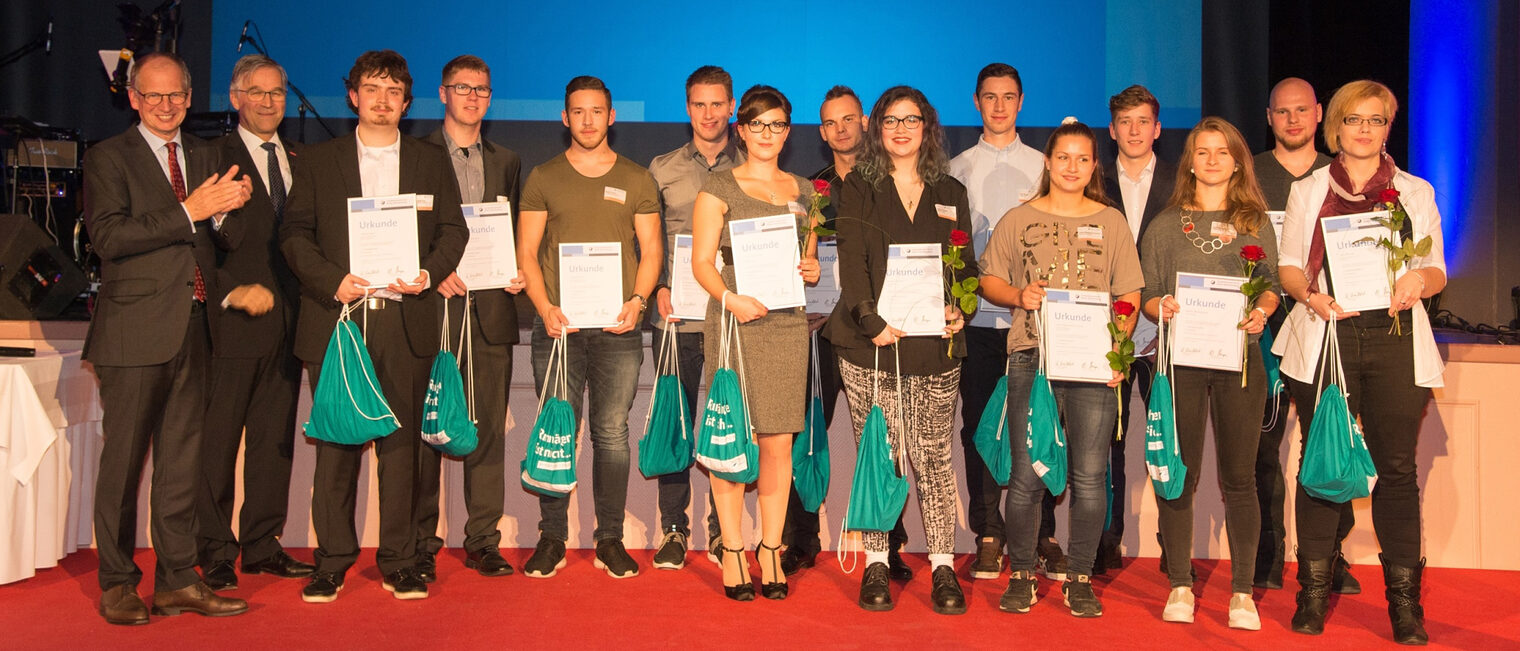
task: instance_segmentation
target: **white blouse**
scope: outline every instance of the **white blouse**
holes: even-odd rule
[[[1279,252],[1279,267],[1291,266],[1304,270],[1320,212],[1330,187],[1330,170],[1327,165],[1292,185],[1288,202]],[[1314,383],[1325,334],[1325,321],[1313,315],[1305,303],[1299,302],[1290,312],[1271,352],[1283,358],[1281,370],[1294,379],[1307,383]],[[1433,188],[1427,181],[1397,169],[1392,182],[1410,219],[1414,238],[1431,237],[1432,247],[1428,255],[1412,258],[1409,263],[1410,269],[1433,268],[1446,272],[1440,214],[1435,202]],[[1412,308],[1415,383],[1422,387],[1442,387],[1444,368],[1423,303],[1418,302]],[[1318,281],[1320,288],[1328,287],[1326,276],[1322,269]]]

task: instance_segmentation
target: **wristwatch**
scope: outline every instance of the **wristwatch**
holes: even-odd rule
[[[643,311],[647,310],[647,300],[643,296],[638,294],[635,294],[630,298],[636,300],[640,303],[640,310]]]

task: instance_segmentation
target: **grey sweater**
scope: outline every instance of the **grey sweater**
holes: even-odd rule
[[[1241,232],[1230,242],[1212,253],[1206,254],[1194,244],[1183,230],[1180,210],[1176,207],[1169,207],[1158,214],[1143,236],[1139,245],[1141,264],[1146,283],[1142,291],[1142,304],[1175,292],[1176,274],[1180,272],[1240,276],[1244,275],[1244,260],[1239,256],[1244,246],[1254,245],[1263,248],[1265,258],[1257,263],[1254,275],[1268,278],[1270,285],[1268,290],[1281,295],[1280,282],[1277,275],[1277,250],[1271,224],[1265,218],[1257,236]],[[1226,211],[1191,211],[1194,231],[1206,241],[1212,241],[1211,231],[1214,222],[1229,223]],[[1250,335],[1248,340],[1255,341],[1260,335]]]

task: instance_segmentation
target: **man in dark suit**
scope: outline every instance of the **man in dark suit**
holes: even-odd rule
[[[446,299],[462,296],[463,300],[446,301],[451,327],[459,327],[467,305],[471,310],[469,348],[474,370],[464,378],[475,385],[466,391],[475,400],[474,411],[478,427],[476,449],[463,459],[465,500],[468,517],[464,527],[467,566],[486,576],[505,576],[515,571],[498,550],[505,495],[505,467],[504,444],[513,347],[519,340],[515,295],[525,286],[520,270],[507,287],[473,290],[454,272],[438,284],[438,294]],[[480,126],[490,104],[490,69],[482,59],[463,54],[444,65],[438,94],[446,109],[442,127],[424,139],[446,150],[464,203],[505,201],[511,203],[514,229],[522,161],[512,150],[483,139]],[[441,453],[427,445],[419,452],[419,485],[416,510],[419,573],[427,583],[436,579],[435,556],[445,542],[438,535]]]
[[[219,176],[220,160],[214,147],[179,130],[189,108],[190,75],[183,62],[172,55],[155,53],[139,58],[132,67],[130,101],[142,123],[92,148],[85,162],[86,227],[102,260],[102,284],[82,355],[93,364],[100,381],[104,439],[96,482],[94,525],[99,556],[100,614],[112,624],[144,624],[150,613],[135,590],[142,573],[133,560],[137,519],[137,489],[149,445],[153,450],[151,535],[157,558],[153,602],[153,614],[173,615],[186,610],[206,615],[233,615],[247,610],[246,601],[217,597],[196,574],[196,492],[202,477],[199,463],[210,341],[204,302],[215,291],[213,230],[250,197],[247,181],[237,179],[236,165]]]
[[[1176,168],[1154,152],[1154,144],[1161,132],[1159,117],[1159,102],[1144,86],[1132,85],[1110,98],[1111,121],[1108,132],[1118,145],[1119,153],[1113,170],[1105,173],[1105,192],[1115,208],[1124,213],[1136,242],[1168,202],[1175,182]],[[1121,386],[1124,438],[1114,442],[1111,448],[1110,468],[1113,518],[1103,535],[1093,574],[1102,574],[1109,568],[1118,569],[1121,565],[1126,480],[1125,473],[1125,442],[1131,438],[1130,418],[1131,386],[1138,381],[1143,400],[1149,394],[1155,347],[1156,325],[1141,316],[1132,335],[1138,353],[1128,379]]]
[[[213,354],[202,454],[205,473],[198,506],[199,561],[207,584],[214,590],[237,588],[237,575],[232,566],[241,553],[243,573],[268,573],[287,578],[308,576],[315,568],[286,554],[277,539],[285,527],[301,367],[292,350],[299,287],[279,252],[276,233],[288,192],[293,154],[276,132],[285,112],[285,71],[264,55],[252,54],[241,58],[234,67],[229,100],[239,114],[239,128],[216,143],[223,160],[237,165],[252,177],[253,197],[219,231],[225,243],[218,256],[216,291],[211,294],[211,322],[218,344]],[[236,464],[240,441],[245,442],[243,469],[243,500],[236,537],[232,530]]]
[[[412,101],[411,82],[405,59],[391,50],[366,52],[357,59],[346,80],[349,104],[359,117],[356,131],[304,150],[280,230],[281,250],[302,288],[294,351],[306,364],[313,387],[320,383],[324,354],[343,304],[363,301],[365,317],[355,320],[365,331],[365,339],[382,392],[402,426],[374,443],[377,460],[380,509],[379,547],[376,558],[385,588],[399,599],[425,599],[428,589],[416,569],[416,537],[413,516],[422,412],[432,359],[439,350],[440,301],[433,285],[454,271],[469,235],[460,212],[458,188],[442,148],[401,134],[397,126]],[[301,595],[306,602],[332,602],[360,551],[354,516],[362,447],[318,441],[311,516],[319,544],[315,554],[317,568]],[[376,197],[417,193],[417,227],[420,273],[415,279],[361,278],[349,272],[348,198],[364,196]],[[368,289],[386,282],[385,289]]]

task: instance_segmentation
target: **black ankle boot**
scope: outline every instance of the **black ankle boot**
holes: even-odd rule
[[[1421,581],[1425,560],[1421,559],[1419,563],[1412,567],[1395,565],[1384,556],[1380,554],[1386,586],[1385,592],[1394,639],[1397,643],[1407,645],[1426,645],[1429,639],[1423,624],[1423,609],[1420,603]]]
[[[1308,560],[1301,557],[1298,560],[1298,570],[1297,579],[1300,585],[1296,598],[1297,608],[1292,618],[1291,627],[1294,632],[1315,635],[1322,634],[1328,610],[1333,559]]]

